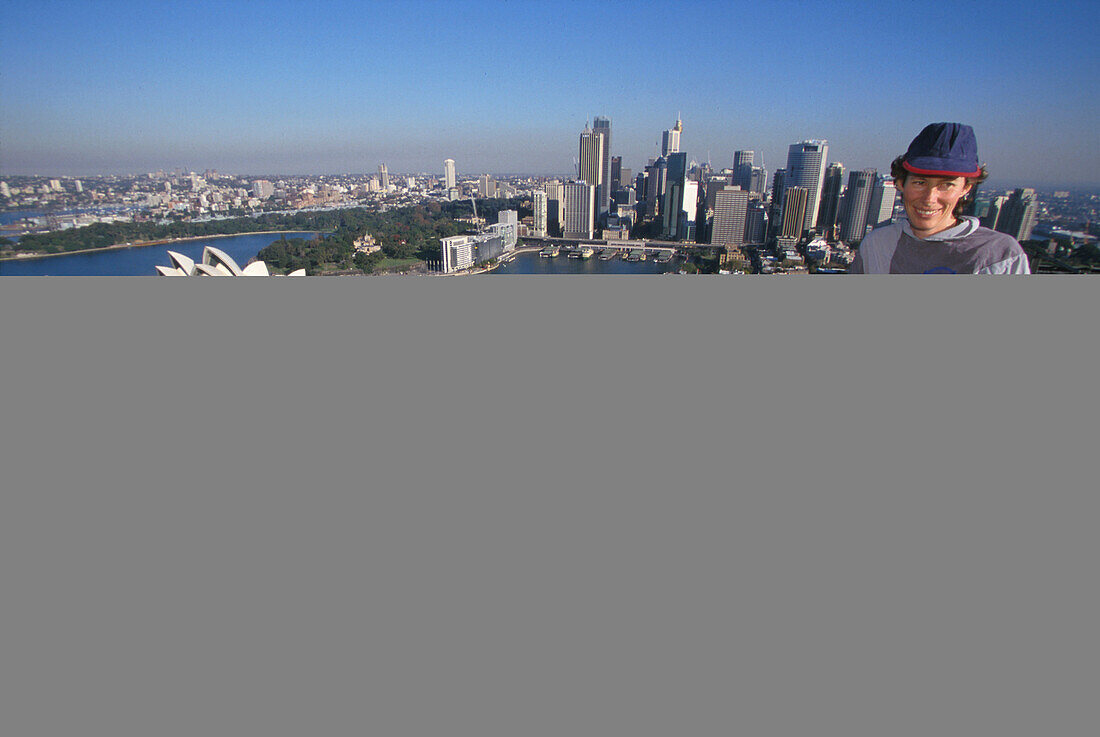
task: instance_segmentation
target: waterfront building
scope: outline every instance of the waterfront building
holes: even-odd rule
[[[840,234],[840,240],[851,245],[860,242],[865,234],[869,207],[875,179],[878,171],[874,169],[866,169],[861,171],[852,171],[849,176],[849,180],[844,197],[844,214]]]
[[[592,239],[594,234],[596,211],[596,186],[588,182],[578,180],[565,184],[564,189],[565,207],[563,229],[563,237],[578,239]]]
[[[828,145],[826,140],[813,139],[791,144],[788,153],[785,188],[800,187],[808,190],[803,228],[804,232],[813,228],[817,220],[821,191],[825,173]]]
[[[726,185],[715,192],[713,221],[712,222],[710,243],[714,245],[729,246],[740,246],[745,242],[746,222],[749,200],[749,192],[738,186]]]
[[[532,193],[533,213],[533,227],[534,235],[538,237],[545,237],[547,234],[547,221],[548,199],[546,191],[536,190]]]
[[[456,176],[455,161],[452,159],[444,159],[444,185],[445,189],[450,190],[456,188]]]
[[[804,230],[805,213],[808,208],[810,190],[805,187],[792,186],[785,189],[782,213],[780,237],[788,239],[799,239]]]
[[[442,267],[445,274],[471,267],[474,263],[474,236],[468,235],[458,235],[441,238],[442,250]]]
[[[551,179],[544,184],[544,189],[547,195],[547,224],[548,234],[560,234],[564,221],[564,188],[562,182],[556,179]]]

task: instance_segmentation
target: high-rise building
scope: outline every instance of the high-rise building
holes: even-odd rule
[[[609,211],[611,191],[611,120],[597,115],[593,121],[593,131],[602,135],[601,149],[601,173],[598,191],[598,210],[601,215]]]
[[[733,177],[732,184],[738,186],[747,191],[751,191],[752,185],[752,174],[754,167],[755,152],[750,150],[740,150],[734,152]]]
[[[452,159],[444,159],[444,187],[449,190],[456,187],[456,176],[455,161]]]
[[[803,234],[805,219],[805,213],[808,208],[809,196],[809,189],[805,187],[786,187],[782,214],[780,237],[797,239]]]
[[[791,144],[788,151],[786,183],[785,188],[798,187],[806,188],[808,193],[803,230],[809,230],[814,227],[817,219],[828,151],[827,141],[814,139]]]
[[[533,225],[534,235],[538,237],[545,237],[547,234],[547,221],[548,199],[546,191],[536,190],[532,193],[533,215]]]
[[[390,182],[389,175],[385,162],[379,165],[379,177],[382,189],[384,190],[388,190]]]
[[[841,227],[840,240],[850,244],[858,243],[865,235],[868,213],[874,182],[878,171],[874,169],[866,169],[861,171],[854,171],[850,172],[848,184],[844,197],[844,215]]]
[[[752,201],[750,192],[750,202],[746,214],[745,232],[744,243],[749,244],[760,245],[765,243],[767,224],[767,220],[766,207],[762,201]]]
[[[828,166],[823,183],[821,202],[816,223],[816,229],[818,233],[827,234],[837,223],[840,202],[843,189],[844,166],[840,163],[833,163]]]
[[[271,198],[274,193],[274,186],[269,180],[255,180],[252,184],[253,196],[261,200]]]
[[[610,173],[612,194],[616,190],[622,187],[624,178],[621,164],[622,160],[621,156],[611,157],[611,166]],[[629,169],[624,179],[629,182]]]
[[[679,222],[684,208],[687,179],[687,154],[682,151],[668,155],[667,166],[665,193],[662,203],[662,233],[665,238],[672,239],[677,238],[680,227]],[[694,205],[691,210],[693,220],[695,210]]]
[[[661,213],[661,201],[664,195],[667,181],[667,159],[662,156],[645,168],[647,177],[645,196],[646,201],[645,218],[652,219],[659,217]]]
[[[493,178],[487,174],[479,176],[478,191],[478,196],[482,198],[492,198],[496,197],[497,184]]]
[[[556,179],[551,179],[544,184],[544,189],[547,195],[547,205],[548,209],[547,218],[548,234],[559,234],[564,224],[564,190],[562,182]]]
[[[989,202],[987,209],[986,214],[980,218],[980,224],[983,226],[993,230],[999,230],[998,226],[1001,218],[1005,212],[1005,207],[1009,198],[1005,195],[1000,195],[992,198]]]
[[[737,186],[727,185],[715,192],[714,209],[710,241],[712,245],[728,245],[739,246],[745,242],[746,221],[749,199],[749,192]]]
[[[667,158],[671,154],[680,152],[680,140],[682,129],[682,122],[678,117],[677,121],[673,128],[663,132],[662,137],[662,156]]]
[[[878,175],[875,179],[868,207],[867,214],[866,226],[873,228],[892,222],[894,208],[897,192],[893,179],[883,175]]]
[[[604,150],[604,134],[600,131],[591,129],[586,126],[580,137],[579,150],[579,164],[578,179],[597,187],[597,199],[602,191],[600,186],[603,182],[604,164],[603,158]]]
[[[583,181],[573,181],[564,185],[564,196],[565,204],[564,209],[563,238],[592,239],[594,234],[596,211],[596,185]]]
[[[1037,215],[1038,203],[1035,190],[1030,188],[1023,188],[1015,190],[1002,207],[996,225],[996,230],[1007,234],[1021,242],[1030,239]]]

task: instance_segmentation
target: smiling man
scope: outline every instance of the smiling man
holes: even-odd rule
[[[907,152],[892,162],[891,172],[905,208],[906,219],[874,230],[863,239],[848,273],[947,273],[1030,274],[1028,259],[1018,242],[1010,236],[979,226],[977,218],[960,214],[976,193],[976,187],[989,176],[984,165],[979,165],[975,135],[971,126],[956,123],[934,123],[925,127],[911,143]]]

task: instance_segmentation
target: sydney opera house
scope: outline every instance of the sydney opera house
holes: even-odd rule
[[[270,274],[264,261],[254,261],[242,268],[224,251],[207,245],[203,251],[202,262],[196,262],[184,255],[173,251],[167,251],[173,266],[156,265],[155,267],[160,276],[269,276]],[[305,269],[299,269],[287,275],[292,276],[305,276]]]

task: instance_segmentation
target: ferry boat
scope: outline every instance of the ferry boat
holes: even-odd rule
[[[673,255],[671,251],[662,251],[655,259],[656,263],[665,264],[669,263],[672,259]]]
[[[646,261],[646,255],[644,249],[634,249],[624,258],[628,261],[632,261],[634,262],[641,261]]]
[[[601,251],[598,256],[599,260],[606,261],[611,260],[617,255],[617,250],[608,248]]]
[[[586,246],[580,249],[579,258],[586,260],[591,258],[594,254],[595,250],[591,247]]]
[[[555,257],[559,255],[560,251],[559,247],[555,246],[549,246],[542,249],[539,253],[540,257],[545,258],[551,258]]]

